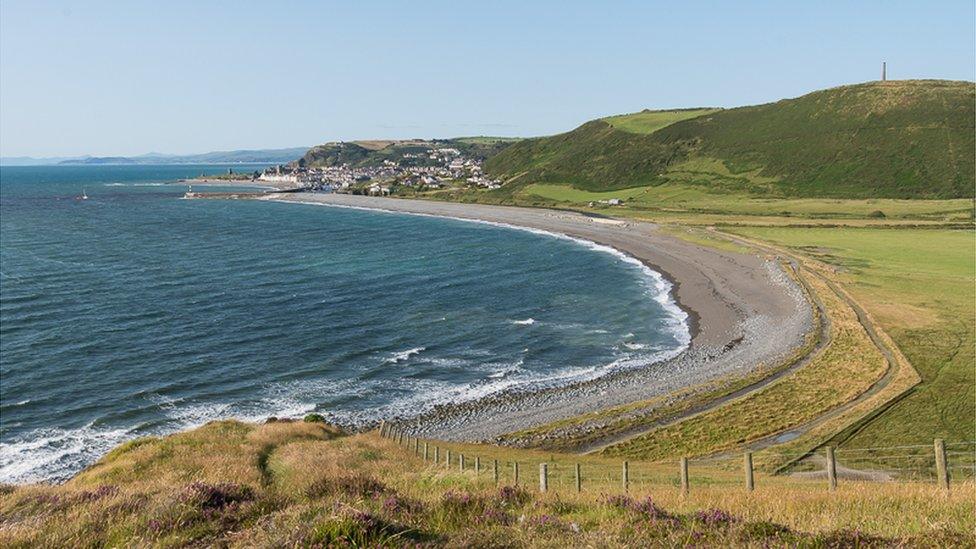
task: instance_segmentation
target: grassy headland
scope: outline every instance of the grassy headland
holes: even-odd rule
[[[546,494],[536,491],[538,462],[581,463],[588,473],[619,463],[470,445],[443,445],[441,451],[467,452],[469,460],[463,473],[455,456],[451,466],[426,462],[411,450],[371,433],[347,436],[321,423],[275,423],[256,425],[225,421],[167,437],[144,439],[124,444],[64,486],[5,487],[0,494],[0,544],[6,547],[148,546],[452,546],[698,546],[815,547],[917,545],[924,546],[971,545],[973,484],[962,485],[945,497],[932,485],[844,483],[831,494],[822,482],[760,477],[756,493],[745,493],[730,472],[715,468],[695,468],[691,493],[682,495],[674,483],[676,473],[665,468],[647,469],[628,495],[623,495],[618,483],[605,482],[592,472],[581,495],[555,480]],[[487,469],[488,459],[523,462],[523,485],[513,487],[506,471],[497,487]],[[476,474],[471,461],[478,454],[487,468]]]

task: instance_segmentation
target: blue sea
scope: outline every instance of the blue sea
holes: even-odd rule
[[[264,419],[317,412],[346,427],[366,426],[380,419],[418,414],[438,404],[476,398],[503,390],[525,390],[595,377],[622,368],[633,368],[675,353],[689,341],[683,313],[672,303],[666,281],[634,260],[595,245],[556,236],[466,221],[310,205],[252,201],[183,200],[178,178],[225,172],[227,166],[0,167],[0,482],[63,481],[124,440],[176,431],[219,418]]]

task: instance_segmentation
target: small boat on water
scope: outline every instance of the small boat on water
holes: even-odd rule
[[[85,188],[83,188],[83,191],[81,195],[76,197],[76,200],[87,200],[88,198]]]

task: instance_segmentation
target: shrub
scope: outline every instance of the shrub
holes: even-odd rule
[[[220,509],[231,504],[253,500],[253,492],[249,486],[231,483],[210,484],[202,482],[194,482],[184,487],[178,497],[179,501],[201,509]]]
[[[305,491],[306,498],[314,499],[341,494],[366,498],[376,498],[390,490],[380,481],[367,475],[360,474],[355,476],[332,478],[322,478],[312,483]]]
[[[522,488],[517,486],[503,486],[498,491],[496,498],[497,503],[502,506],[520,506],[525,504],[532,499],[532,495],[529,492]]]
[[[709,526],[716,526],[720,525],[725,526],[737,521],[737,519],[728,512],[718,509],[698,510],[695,515],[695,519]]]
[[[869,219],[870,218],[886,218],[886,216],[883,211],[879,210],[874,210],[868,214]]]
[[[303,419],[304,422],[309,423],[327,423],[326,420],[321,414],[311,413],[306,415]]]

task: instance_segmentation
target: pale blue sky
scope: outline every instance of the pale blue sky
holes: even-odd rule
[[[570,2],[489,1],[315,2],[102,2],[0,1],[0,155],[129,155],[147,152],[186,153],[245,148],[276,148],[364,138],[442,137],[483,134],[528,136],[564,131],[594,117],[649,108],[740,105],[767,102],[841,84],[879,79],[881,60],[888,60],[890,78],[976,79],[976,15],[973,0],[932,2]]]

